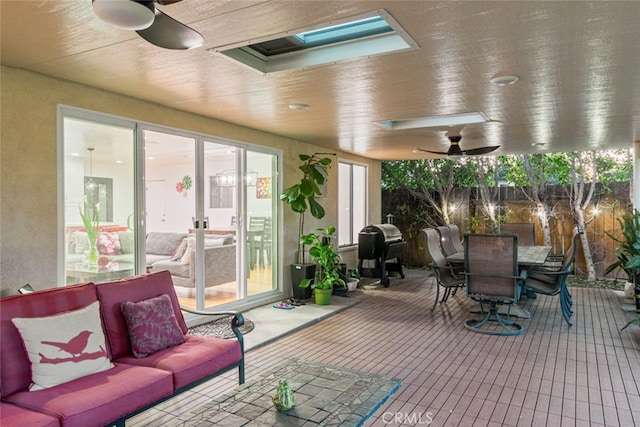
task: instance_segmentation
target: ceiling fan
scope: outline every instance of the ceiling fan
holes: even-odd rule
[[[201,46],[204,42],[204,38],[200,33],[186,25],[177,21],[161,11],[156,7],[155,3],[165,6],[178,2],[182,0],[155,0],[151,1],[131,0],[92,0],[93,11],[99,18],[108,23],[123,29],[134,30],[147,41],[157,46],[168,49],[190,49]]]
[[[449,157],[459,158],[465,155],[471,156],[487,154],[494,151],[500,147],[500,145],[480,147],[464,150],[460,149],[459,143],[463,137],[459,135],[451,135],[447,136],[451,144],[449,148],[446,152],[436,151],[419,148],[417,148],[418,151],[441,155],[445,155]]]

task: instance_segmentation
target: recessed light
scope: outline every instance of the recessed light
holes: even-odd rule
[[[503,75],[501,76],[497,76],[493,77],[490,81],[494,84],[498,86],[505,86],[513,84],[519,81],[519,77],[514,75]]]
[[[293,103],[289,104],[288,108],[292,110],[305,110],[309,108],[309,105],[304,103]]]
[[[478,123],[484,123],[489,121],[485,114],[480,112],[474,112],[470,113],[467,113],[428,117],[395,120],[379,121],[376,123],[390,130],[398,130],[420,128],[436,127],[457,126]]]
[[[117,164],[121,164],[124,162],[121,160],[115,160],[115,163]]]

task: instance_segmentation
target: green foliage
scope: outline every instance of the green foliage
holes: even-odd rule
[[[323,153],[316,153],[311,156],[302,154],[298,156],[304,163],[298,167],[304,173],[299,183],[288,188],[286,188],[279,198],[289,205],[295,212],[302,213],[309,209],[312,216],[318,219],[324,218],[325,210],[314,198],[322,194],[319,187],[325,183],[326,168],[331,164],[331,159],[326,157],[320,157]]]
[[[91,246],[95,246],[99,227],[99,213],[100,205],[98,202],[91,207],[85,195],[84,202],[84,209],[80,206],[78,206],[79,215],[80,215],[84,226],[86,230],[88,239]]]
[[[403,160],[384,161],[382,171],[382,188],[386,190],[391,190],[403,188],[409,188],[418,190],[422,188],[436,188],[438,185],[443,186],[445,182],[449,179],[450,171],[456,185],[461,187],[477,185],[477,164],[469,159],[465,158],[459,161],[444,159]]]
[[[310,286],[315,289],[332,289],[334,285],[345,285],[344,281],[340,278],[339,273],[341,258],[340,254],[335,251],[332,241],[335,236],[336,227],[330,226],[325,229],[320,228],[316,230],[319,233],[312,233],[302,236],[301,241],[304,245],[310,245],[309,254],[317,263],[318,267],[317,276],[317,280],[307,279],[303,279],[300,284],[300,287],[306,287]]]
[[[640,212],[636,209],[633,213],[629,212],[623,214],[618,220],[622,230],[622,239],[619,239],[610,232],[605,231],[606,235],[619,244],[616,249],[617,261],[606,268],[605,275],[619,267],[623,269],[628,276],[629,281],[634,281],[635,276],[640,273]]]
[[[284,190],[280,197],[281,200],[290,206],[293,211],[300,214],[298,236],[298,263],[303,263],[304,251],[304,244],[302,243],[302,237],[304,233],[304,214],[308,210],[313,217],[317,219],[322,219],[325,215],[325,210],[315,197],[323,195],[319,187],[325,183],[325,177],[327,173],[327,168],[330,167],[332,160],[324,155],[336,155],[331,153],[315,153],[312,155],[300,154],[299,159],[303,162],[298,168],[303,174],[300,182]]]

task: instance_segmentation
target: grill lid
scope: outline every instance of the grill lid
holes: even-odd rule
[[[382,234],[385,242],[399,241],[403,240],[402,234],[396,226],[392,224],[372,224],[367,226],[362,229],[361,233],[373,233]]]

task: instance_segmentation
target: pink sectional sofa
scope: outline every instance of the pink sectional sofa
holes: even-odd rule
[[[89,283],[39,291],[29,294],[12,296],[0,299],[0,426],[100,426],[111,425],[124,426],[126,419],[191,387],[231,369],[238,368],[239,384],[244,383],[244,352],[242,335],[238,329],[244,322],[242,315],[234,312],[216,313],[234,316],[231,322],[237,339],[228,340],[188,335],[185,321],[175,293],[170,274],[167,270],[122,280],[97,284]],[[106,354],[113,367],[37,391],[29,391],[33,380],[32,367],[23,331],[18,329],[13,320],[26,318],[30,321],[59,314],[80,311],[97,301],[99,305],[99,321],[103,331]],[[121,311],[121,303],[143,303],[159,296],[167,300],[178,324],[184,342],[158,351],[142,358],[134,357],[127,321]],[[60,350],[56,357],[69,356]],[[79,351],[66,349],[69,354]]]

